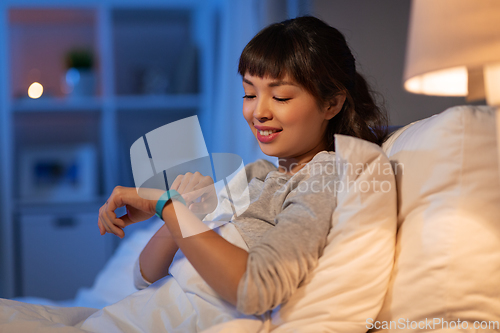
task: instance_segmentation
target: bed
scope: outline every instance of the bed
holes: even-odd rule
[[[116,332],[202,332],[206,333],[235,332],[261,333],[266,332],[321,332],[328,331],[356,333],[366,332],[366,318],[376,318],[383,304],[394,261],[397,214],[396,183],[390,162],[380,146],[352,137],[336,135],[336,153],[333,162],[340,173],[337,191],[337,205],[332,217],[332,226],[327,236],[327,244],[317,265],[288,301],[260,316],[242,315],[216,294],[200,277],[181,252],[177,253],[170,268],[170,275],[139,291],[135,289],[133,282],[133,266],[140,252],[150,238],[162,224],[161,220],[152,217],[146,228],[137,230],[122,242],[90,288],[81,288],[74,299],[60,302],[29,298],[10,300],[0,299],[0,329],[1,333],[36,332]],[[215,229],[220,235],[237,246],[247,247],[241,236],[232,223],[226,223]],[[215,213],[217,222],[229,214],[223,201],[228,199],[227,195],[219,195],[219,204],[223,211]],[[378,186],[367,189],[361,185],[375,181],[386,186],[383,192]],[[352,165],[364,166],[353,170]]]

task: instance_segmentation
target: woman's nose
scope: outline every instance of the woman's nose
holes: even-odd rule
[[[253,116],[258,120],[262,122],[268,120],[272,119],[272,111],[268,104],[264,99],[260,99],[257,104],[255,109],[254,110]]]

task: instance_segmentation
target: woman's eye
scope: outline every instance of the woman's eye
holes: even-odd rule
[[[247,94],[242,97],[245,99],[252,99],[256,97],[255,95],[251,95]]]
[[[279,102],[286,102],[292,99],[290,98],[284,98],[274,97],[275,100]]]

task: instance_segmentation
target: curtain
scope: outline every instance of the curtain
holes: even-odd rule
[[[242,106],[244,93],[241,77],[237,72],[239,58],[243,49],[256,33],[269,24],[282,21],[290,17],[308,14],[310,10],[309,0],[220,0],[218,4],[219,22],[216,31],[214,56],[215,60],[214,71],[213,103],[209,111],[209,116],[205,118],[209,128],[204,132],[209,151],[214,152],[234,153],[242,157],[245,165],[263,157],[277,164],[277,158],[263,154],[242,113]]]

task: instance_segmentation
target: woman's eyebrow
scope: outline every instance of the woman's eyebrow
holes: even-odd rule
[[[268,84],[270,85],[267,86],[271,87],[275,87],[283,85],[289,85],[296,86],[296,84],[290,81],[285,81],[281,80],[279,81],[274,81]]]
[[[275,87],[285,85],[289,85],[296,86],[298,85],[291,81],[277,80],[279,81],[274,81],[268,84],[269,87]],[[245,78],[241,79],[246,83],[252,86],[253,86],[253,83],[249,80]]]

